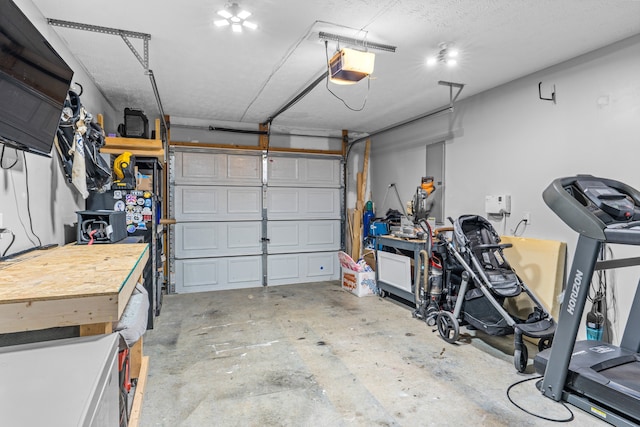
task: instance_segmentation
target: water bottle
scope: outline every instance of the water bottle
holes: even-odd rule
[[[587,314],[586,319],[586,332],[587,340],[591,340],[600,341],[602,337],[604,325],[604,317],[601,312],[596,309],[600,305],[594,301],[592,308]]]

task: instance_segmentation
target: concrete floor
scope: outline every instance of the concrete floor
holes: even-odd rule
[[[462,328],[460,341],[455,345],[444,342],[433,328],[412,317],[410,308],[391,299],[372,296],[359,298],[341,289],[339,281],[167,296],[154,329],[146,332],[144,352],[151,357],[140,426],[539,426],[559,424],[529,416],[509,402],[505,391],[512,383],[536,376],[531,365],[525,374],[518,374],[513,366],[512,337],[491,337]],[[555,419],[567,418],[569,412],[563,406],[540,395],[532,380],[514,387],[511,398],[534,413]],[[571,406],[576,418],[569,424],[577,426],[602,426],[606,424]],[[532,346],[529,355],[536,355]]]

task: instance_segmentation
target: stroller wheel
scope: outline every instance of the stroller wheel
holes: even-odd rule
[[[514,365],[517,371],[521,373],[525,372],[528,362],[528,352],[527,348],[524,344],[521,350],[516,349],[514,352]]]
[[[441,311],[436,318],[436,322],[438,331],[443,339],[449,343],[453,343],[456,342],[459,336],[459,324],[457,320],[453,315],[453,314],[447,311]]]
[[[428,315],[425,319],[426,324],[430,327],[435,326],[436,322],[436,315]]]
[[[545,350],[546,349],[551,348],[553,339],[551,338],[541,338],[538,342],[538,350],[541,351]]]

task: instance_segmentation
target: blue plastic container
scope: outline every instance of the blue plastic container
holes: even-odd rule
[[[375,216],[373,211],[364,211],[363,218],[363,230],[364,238],[368,237],[370,232],[370,228],[371,222]]]
[[[373,236],[384,235],[390,234],[389,233],[388,224],[384,222],[377,222],[375,221],[370,224],[369,234]]]

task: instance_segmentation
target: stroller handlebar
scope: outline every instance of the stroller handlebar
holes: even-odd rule
[[[511,243],[505,243],[503,244],[480,244],[475,246],[475,248],[482,249],[502,249],[509,248],[513,246]]]

